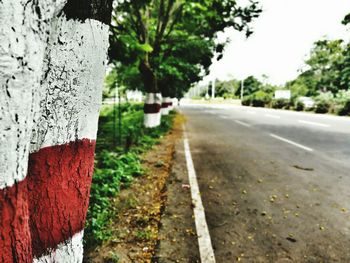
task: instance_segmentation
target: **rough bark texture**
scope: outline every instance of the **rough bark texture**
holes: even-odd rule
[[[45,148],[31,155],[29,159],[28,189],[29,199],[30,226],[31,232],[33,253],[36,258],[46,253],[47,249],[54,249],[61,243],[82,231],[84,227],[89,198],[91,181],[93,173],[94,153],[95,143],[88,140],[75,141],[68,144]]]
[[[0,193],[0,262],[6,263],[17,262],[32,262],[32,256],[31,239],[29,227],[28,205],[27,200],[27,185],[25,180],[20,183],[16,184],[12,187]]]
[[[96,133],[108,42],[108,26],[111,14],[112,0],[69,1],[63,0],[24,1],[20,0],[0,0],[0,184],[0,262],[82,262],[82,239],[91,181]]]

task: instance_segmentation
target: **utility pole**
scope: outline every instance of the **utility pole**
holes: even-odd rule
[[[240,98],[241,96],[241,101],[243,101],[244,91],[244,80],[242,80],[241,83],[241,95]]]

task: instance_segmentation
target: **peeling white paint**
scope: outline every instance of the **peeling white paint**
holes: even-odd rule
[[[61,144],[77,139],[87,138],[96,139],[97,121],[101,99],[101,85],[105,71],[106,52],[108,45],[108,26],[94,20],[87,20],[83,22],[68,20],[63,16],[57,17],[67,0],[53,0],[41,1],[37,4],[28,1],[12,0],[5,0],[0,2],[0,143],[0,189],[11,186],[17,181],[23,180],[27,173],[28,154],[43,147]],[[40,18],[36,11],[40,10]]]
[[[37,121],[33,131],[31,142],[31,153],[44,147],[63,144],[78,139],[96,139],[99,111],[102,101],[102,90],[108,44],[108,27],[100,22],[88,19],[83,22],[68,20],[64,17],[54,20],[56,31],[52,32],[47,54],[45,59],[49,69],[45,77],[42,82],[45,93],[40,102],[40,110],[36,116]]]
[[[60,263],[79,263],[83,261],[83,239],[84,231],[81,231],[73,236],[72,238],[59,245],[58,248],[53,251],[52,250],[49,254],[33,260],[33,263],[51,263],[55,262]]]
[[[44,56],[47,43],[45,43],[51,28],[51,20],[62,8],[66,1],[64,0],[44,0],[39,3],[34,3],[34,1],[14,0],[1,0],[0,5],[0,117],[0,189],[13,185],[16,181],[20,181],[24,179],[27,173],[27,168],[29,148],[31,132],[34,120],[34,113],[38,111],[39,107],[39,99],[41,94],[40,81],[42,77],[42,70],[44,66]]]

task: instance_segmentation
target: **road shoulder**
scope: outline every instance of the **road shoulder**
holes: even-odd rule
[[[183,142],[183,138],[178,138],[175,144],[173,166],[167,182],[167,199],[165,205],[165,209],[161,221],[161,226],[159,232],[159,241],[154,262],[164,263],[177,262],[187,262],[189,263],[200,262],[199,252],[195,226],[193,216],[193,210],[186,164]]]

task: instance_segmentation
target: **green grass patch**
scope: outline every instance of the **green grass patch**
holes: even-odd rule
[[[173,121],[174,113],[172,113],[168,116],[163,116],[161,126],[151,129],[143,127],[143,104],[124,104],[115,108],[111,105],[102,107],[99,123],[99,129],[97,139],[95,165],[95,171],[91,188],[90,203],[85,231],[85,243],[88,248],[97,245],[110,238],[112,233],[109,226],[116,213],[115,209],[112,205],[112,198],[118,195],[119,191],[123,188],[128,187],[132,182],[134,178],[143,174],[141,163],[140,155],[150,149],[171,129]]]

